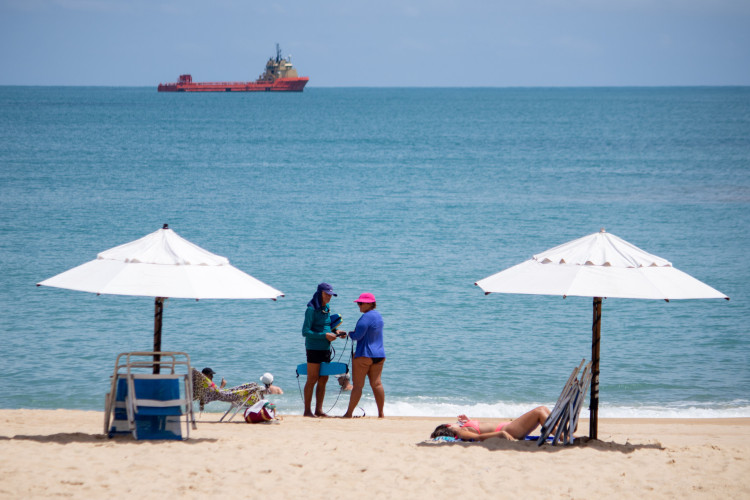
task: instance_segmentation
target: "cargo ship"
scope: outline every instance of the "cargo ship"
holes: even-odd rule
[[[302,92],[309,79],[308,77],[299,77],[291,62],[291,56],[282,59],[280,46],[276,43],[276,56],[268,59],[265,70],[255,82],[193,82],[191,74],[180,75],[178,81],[174,83],[158,84],[158,92],[259,92],[263,91],[282,92]]]

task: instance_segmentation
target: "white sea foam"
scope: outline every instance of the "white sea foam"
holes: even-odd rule
[[[724,404],[687,402],[660,406],[643,405],[639,406],[615,405],[600,405],[599,418],[719,418],[750,417],[750,401],[742,400]],[[476,417],[516,417],[536,406],[543,405],[553,408],[555,401],[544,401],[532,403],[510,403],[506,402],[470,404],[408,399],[401,401],[389,401],[387,405],[388,415],[395,416],[455,416],[461,413]],[[363,406],[368,415],[377,411],[374,402],[367,401]],[[589,418],[589,409],[585,406],[581,411],[581,418]]]
[[[544,405],[553,408],[555,401],[544,401],[529,403],[521,403],[505,402],[472,404],[467,402],[417,397],[416,398],[392,399],[386,401],[386,415],[391,416],[416,417],[444,417],[453,418],[462,413],[479,418],[514,418],[537,406]],[[706,403],[690,402],[672,403],[661,406],[651,405],[608,405],[600,404],[599,418],[742,418],[750,417],[750,400],[737,400],[725,403]],[[364,397],[359,405],[368,417],[377,415],[377,409],[372,398]],[[345,411],[348,399],[345,395],[331,412],[335,416]],[[299,404],[284,408],[282,403],[278,408],[283,412],[289,414],[299,414]],[[581,418],[589,418],[589,410],[587,406],[581,409]]]

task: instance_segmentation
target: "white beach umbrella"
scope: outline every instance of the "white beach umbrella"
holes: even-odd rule
[[[599,352],[602,297],[649,299],[682,299],[729,298],[722,293],[681,271],[675,269],[669,261],[648,253],[614,235],[602,231],[558,246],[536,255],[531,259],[474,283],[486,293],[504,293],[593,297],[594,319],[592,330],[592,367],[590,437],[597,438],[599,375]]]
[[[163,228],[142,238],[102,252],[93,260],[38,283],[37,286],[47,286],[103,294],[146,296],[155,296],[154,351],[161,351],[161,321],[164,299],[169,298],[222,299],[277,299],[283,293],[232,266],[227,258],[211,253],[180,237],[165,224]]]

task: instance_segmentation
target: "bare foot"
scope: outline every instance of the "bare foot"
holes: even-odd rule
[[[305,411],[303,415],[305,417],[317,418],[317,416],[310,411]]]
[[[322,412],[316,412],[315,415],[316,417],[325,418],[330,417],[327,414],[321,411]]]
[[[348,413],[346,414],[345,414],[340,418],[352,418],[352,415]]]

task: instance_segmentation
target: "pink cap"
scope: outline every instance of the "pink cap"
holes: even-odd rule
[[[372,293],[363,293],[353,302],[360,303],[374,303],[377,301]]]

